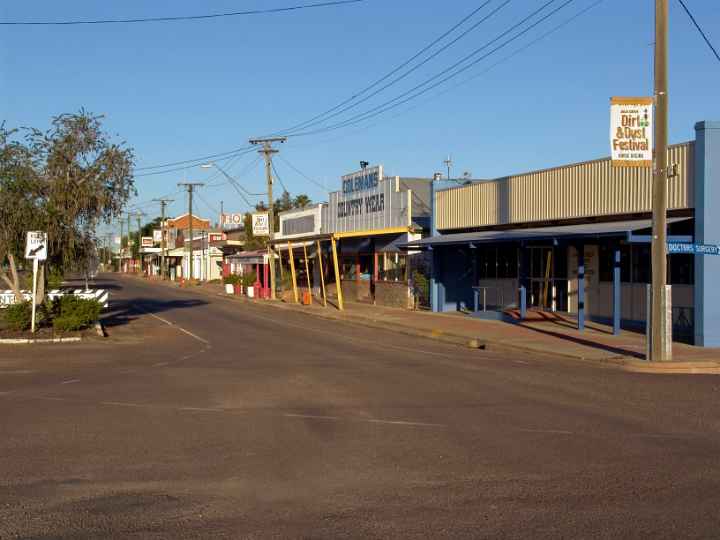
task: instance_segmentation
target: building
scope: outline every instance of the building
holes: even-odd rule
[[[337,240],[342,290],[344,299],[406,308],[413,305],[412,275],[415,269],[424,267],[425,256],[417,252],[402,250],[401,245],[421,238],[424,230],[428,231],[430,220],[430,179],[415,178],[385,177],[382,165],[368,167],[341,177],[341,189],[329,194],[329,200],[323,220],[323,232],[332,236]]]
[[[166,229],[168,246],[166,256],[171,279],[176,280],[190,278],[190,261],[192,257],[192,278],[203,281],[221,279],[222,275],[223,252],[221,248],[213,244],[223,242],[223,232],[210,229],[210,220],[192,216],[192,222],[186,213],[173,219],[168,219]],[[190,235],[190,226],[191,222],[193,233],[191,242]]]
[[[432,254],[432,303],[434,311],[469,310],[481,316],[493,316],[524,307],[574,314],[582,330],[585,318],[612,323],[616,332],[622,327],[643,328],[646,318],[646,289],[650,282],[651,168],[614,168],[608,158],[504,177],[434,192],[433,236],[405,245],[410,249],[420,249]],[[668,244],[713,244],[715,254],[720,237],[720,188],[720,122],[699,122],[695,127],[695,140],[669,147],[669,161],[674,171],[668,181]],[[668,255],[668,280],[672,287],[673,336],[699,345],[720,347],[720,287],[712,277],[720,275],[720,256],[679,253]]]

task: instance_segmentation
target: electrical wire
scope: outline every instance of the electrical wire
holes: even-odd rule
[[[271,166],[276,178],[280,183],[283,188],[284,192],[290,193],[277,171],[273,162],[271,162]]]
[[[440,36],[424,47],[410,58],[396,67],[386,74],[355,94],[333,107],[313,117],[306,121],[286,129],[282,133],[290,133],[299,129],[308,127],[308,125],[315,125],[319,119],[324,117],[360,97],[379,84],[383,82],[402,69],[410,64],[445,38],[470,19],[486,6],[493,0],[487,0],[472,11]],[[422,65],[469,33],[487,19],[486,17],[449,43],[444,46],[432,56],[413,68],[412,72]],[[408,75],[411,72],[407,72],[402,78]]]
[[[718,61],[720,61],[720,55],[712,44],[707,36],[683,0],[678,0],[678,1],[694,25],[704,40],[715,56]]]
[[[308,176],[284,158],[279,155],[277,157],[284,163],[291,168],[297,173],[310,182],[317,186],[324,191],[326,190],[326,187],[317,181]]]
[[[13,26],[58,26],[81,25],[114,24],[140,23],[155,22],[173,22],[193,20],[204,20],[218,18],[279,13],[325,7],[330,7],[363,2],[366,0],[336,0],[310,4],[304,4],[286,7],[262,9],[210,14],[183,16],[150,17],[144,18],[117,19],[81,20],[59,21],[0,21],[0,25]]]
[[[351,117],[342,122],[314,130],[294,134],[293,137],[305,136],[332,131],[359,123],[395,108],[422,95],[464,72],[514,41],[531,30],[574,1],[575,0],[567,0],[562,4],[487,53],[428,87],[414,94],[411,93],[421,88],[433,80],[457,67],[464,62],[502,37],[508,34],[513,29],[527,21],[555,0],[551,0],[540,8],[512,27],[450,67],[435,75],[398,96],[364,112]]]
[[[242,152],[251,148],[250,146],[246,146],[230,151],[211,155],[180,161],[157,165],[139,167],[134,170],[139,171],[150,170],[154,169],[170,167],[198,162],[206,161],[211,159],[228,156],[230,158],[235,156],[240,152]]]

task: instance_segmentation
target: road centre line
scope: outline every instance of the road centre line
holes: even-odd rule
[[[447,427],[443,424],[431,423],[408,421],[390,420],[367,418],[340,417],[316,415],[312,415],[289,413],[284,413],[283,417],[296,418],[315,419],[319,420],[342,421],[372,423],[389,425],[393,425],[423,427]]]
[[[80,382],[80,379],[70,379],[72,380],[67,380],[60,383],[61,385],[72,384],[79,382]]]
[[[570,435],[574,435],[574,433],[570,431],[563,430],[545,429],[539,429],[519,428],[515,428],[515,431],[518,431],[526,433],[550,434]]]

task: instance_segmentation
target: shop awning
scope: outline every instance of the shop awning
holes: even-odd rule
[[[551,227],[498,230],[477,232],[449,234],[440,235],[406,243],[401,246],[406,249],[425,249],[435,246],[442,246],[508,242],[576,240],[611,237],[619,237],[629,242],[633,241],[635,232],[652,228],[652,220],[630,220],[613,222],[570,225]],[[688,236],[675,236],[668,237],[668,241],[688,242],[693,240]],[[681,218],[668,218],[668,224],[674,223],[690,219],[683,217]]]

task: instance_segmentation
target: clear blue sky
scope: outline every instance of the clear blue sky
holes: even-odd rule
[[[136,149],[138,168],[231,150],[246,145],[247,139],[297,124],[333,106],[403,62],[483,2],[477,1],[367,0],[359,4],[278,14],[173,23],[52,27],[0,27],[0,117],[10,126],[47,127],[50,116],[83,108],[106,115],[106,125]],[[524,38],[503,49],[456,79],[412,102],[359,125],[324,134],[293,139],[280,148],[284,158],[331,190],[338,188],[340,175],[357,169],[360,160],[384,164],[389,175],[426,176],[443,169],[442,160],[451,153],[457,175],[470,170],[474,177],[486,178],[605,156],[608,151],[608,98],[613,95],[652,95],[653,0],[607,0],[546,39],[467,83],[454,87],[595,1],[576,0]],[[670,0],[670,142],[691,140],[695,121],[720,118],[720,67],[675,0]],[[79,19],[198,14],[301,4],[309,0],[171,0],[155,1],[28,0],[0,5],[1,20]],[[332,122],[390,99],[457,61],[543,4],[545,0],[513,0],[497,14],[412,75]],[[175,192],[183,171],[137,178],[138,202]],[[716,0],[685,0],[716,45],[720,47],[720,3]],[[326,193],[278,160],[277,169],[291,193],[305,192],[314,200],[326,200]],[[223,199],[228,212],[247,208],[229,185],[202,190],[200,194],[215,209]],[[264,190],[262,167],[255,167],[240,180],[252,191]],[[234,175],[248,169],[254,153],[226,163]],[[187,170],[187,179],[207,182],[213,173],[196,167]],[[177,193],[170,214],[183,212],[184,197]],[[493,1],[464,28],[505,0]],[[209,216],[210,210],[199,200],[198,213]],[[156,216],[158,207],[144,206],[143,210]]]

